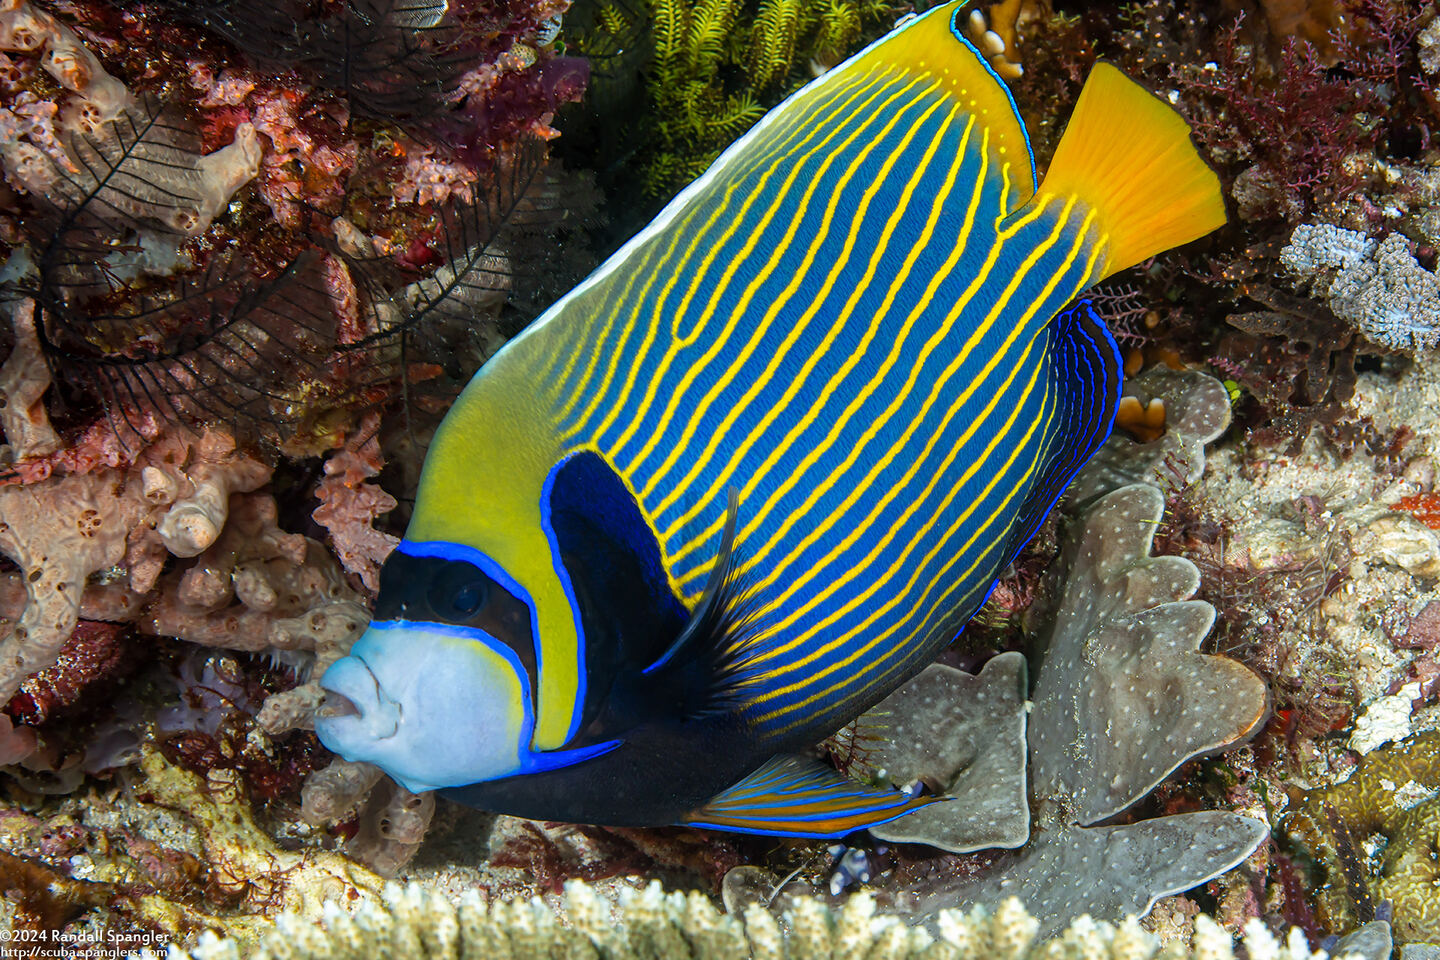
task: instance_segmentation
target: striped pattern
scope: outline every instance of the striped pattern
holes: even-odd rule
[[[1031,192],[1030,175],[992,150],[990,130],[935,75],[873,65],[804,90],[781,124],[768,125],[661,230],[630,250],[623,270],[612,270],[576,293],[529,368],[528,384],[545,384],[561,455],[595,450],[622,476],[653,525],[674,590],[692,604],[698,599],[719,546],[729,487],[740,489],[737,554],[755,589],[763,627],[744,652],[752,722],[766,735],[800,739],[848,720],[928,660],[974,610],[1025,531],[1017,529],[1027,500],[1073,470],[1072,411],[1087,406],[1056,359],[1055,313],[1098,276],[1105,244],[1091,213],[1072,198],[1040,194],[1008,217],[1014,191]]]
[[[834,837],[891,821],[936,801],[937,797],[913,798],[893,790],[866,788],[816,761],[784,756],[775,758],[683,820],[690,826],[792,837]]]

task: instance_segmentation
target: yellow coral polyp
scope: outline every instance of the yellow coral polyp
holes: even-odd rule
[[[1285,832],[1306,845],[1327,867],[1331,881],[1319,891],[1320,905],[1334,927],[1347,929],[1359,920],[1359,911],[1345,878],[1347,870],[1365,887],[1372,904],[1390,899],[1393,906],[1392,923],[1399,941],[1440,941],[1440,897],[1436,894],[1440,874],[1440,732],[1432,730],[1380,748],[1363,757],[1349,780],[1305,793],[1299,809],[1286,820]],[[1356,878],[1353,849],[1376,834],[1387,840],[1378,875]]]

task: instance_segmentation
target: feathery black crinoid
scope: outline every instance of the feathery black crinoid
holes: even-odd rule
[[[513,313],[512,333],[562,293],[574,278],[560,261],[573,256],[566,243],[569,230],[583,225],[584,211],[575,207],[577,186],[561,182],[548,163],[544,143],[531,141],[504,157],[462,196],[436,211],[427,245],[441,265],[427,276],[404,270],[386,257],[347,257],[347,265],[370,305],[367,335],[339,348],[341,361],[408,389],[408,378],[398,375],[416,363],[439,363],[453,379],[469,375],[456,344],[476,335],[476,318],[506,306]]]
[[[205,243],[203,237],[238,185],[255,173],[243,143],[204,156],[197,133],[177,112],[156,101],[134,98],[112,117],[66,139],[64,158],[52,158],[53,179],[31,233],[37,275],[22,290],[35,299],[38,340],[62,384],[82,385],[99,399],[118,428],[121,420],[135,430],[137,417],[155,411],[168,418],[227,421],[238,425],[283,420],[282,410],[297,400],[276,385],[297,382],[296,371],[313,376],[333,337],[316,254],[302,255],[279,267],[259,265],[242,250]]]
[[[163,4],[178,16],[216,34],[259,63],[298,70],[311,82],[342,94],[356,116],[395,119],[424,117],[440,111],[455,98],[460,77],[478,61],[466,48],[466,33],[445,0],[346,0],[333,4],[312,3],[307,0],[163,0]]]
[[[36,333],[60,383],[83,388],[100,402],[117,430],[135,431],[152,415],[181,422],[228,422],[236,431],[277,441],[323,428],[327,411],[384,402],[405,384],[414,364],[451,358],[479,314],[543,286],[554,258],[556,228],[569,214],[546,174],[543,144],[523,146],[463,199],[435,212],[432,249],[440,266],[430,274],[406,273],[388,260],[348,251],[328,236],[290,238],[278,248],[248,249],[224,230],[209,231],[210,221],[229,196],[212,183],[216,154],[201,155],[198,139],[184,121],[158,103],[136,102],[115,118],[69,140],[66,161],[56,160],[48,210],[34,222],[32,241],[37,276],[22,291],[37,301]]]

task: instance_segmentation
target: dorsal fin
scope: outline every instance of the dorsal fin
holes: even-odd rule
[[[760,768],[685,817],[684,824],[726,831],[793,837],[840,837],[850,832],[887,823],[943,798],[909,796],[893,789],[867,787],[810,758],[785,755],[775,757]]]
[[[963,111],[975,115],[985,133],[993,157],[1009,167],[1010,194],[1003,215],[1024,204],[1034,194],[1037,183],[1033,155],[1024,123],[1007,85],[991,66],[981,51],[963,34],[966,0],[957,0],[926,12],[862,51],[835,70],[864,71],[876,66],[898,68],[910,74],[937,77],[948,95],[960,103]]]
[[[1081,467],[1089,460],[1111,433],[1124,376],[1118,346],[1089,301],[1081,299],[1057,314],[1051,322],[1050,370],[1061,400],[1054,417],[1058,425],[1049,443],[1050,452],[1037,482],[1030,492],[1013,533],[1008,563],[1024,548]]]

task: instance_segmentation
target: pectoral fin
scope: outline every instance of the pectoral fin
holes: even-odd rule
[[[814,760],[795,756],[778,756],[689,815],[682,821],[687,825],[727,831],[794,837],[836,837],[894,820],[942,798],[913,798],[894,790],[867,787]]]

